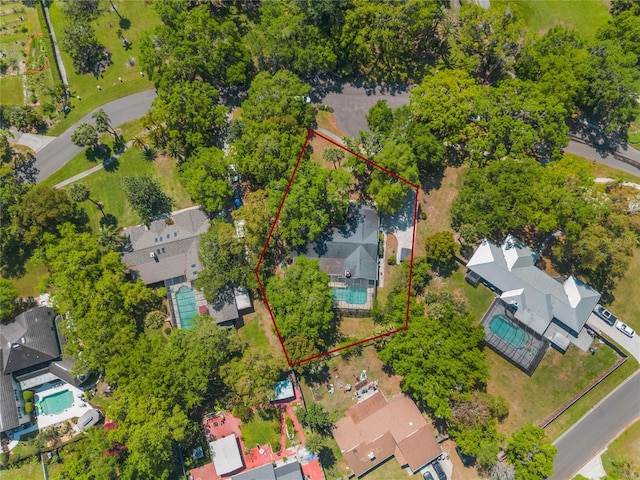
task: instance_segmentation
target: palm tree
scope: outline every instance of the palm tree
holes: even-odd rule
[[[116,250],[122,246],[127,240],[127,238],[120,235],[117,225],[109,224],[101,226],[99,235],[97,240],[100,245],[111,250]]]
[[[72,183],[67,190],[69,197],[76,202],[80,203],[88,200],[95,204],[104,216],[103,206],[102,202],[98,202],[90,198],[90,192],[89,188],[85,185],[80,183]]]
[[[144,151],[146,154],[149,150],[149,146],[145,141],[143,137],[139,134],[132,139],[132,146],[139,149]]]
[[[118,135],[114,128],[111,126],[109,117],[103,109],[98,109],[92,116],[96,123],[96,130],[101,133],[108,132],[112,134],[115,139],[118,139]]]
[[[175,138],[170,140],[167,144],[166,151],[167,155],[168,155],[179,163],[185,160],[185,149],[181,142]]]

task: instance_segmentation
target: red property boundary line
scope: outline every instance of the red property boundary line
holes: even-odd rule
[[[411,297],[411,287],[415,247],[419,186],[409,181],[397,174],[383,167],[338,143],[332,139],[314,130],[309,129],[284,193],[275,218],[263,247],[259,260],[254,270],[254,274],[257,280],[264,302],[269,313],[288,364],[291,367],[313,360],[384,337],[388,336],[408,328]],[[415,193],[412,243],[407,294],[407,303],[404,326],[394,330],[344,346],[300,360],[292,362],[285,347],[284,342],[277,325],[274,314],[268,301],[265,290],[260,278],[259,271],[273,233],[279,220],[282,209],[310,139],[314,135],[327,141],[372,166],[388,174],[412,187]]]

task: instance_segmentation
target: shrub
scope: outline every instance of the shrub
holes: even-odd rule
[[[22,392],[22,397],[25,402],[31,401],[34,397],[34,392],[30,390],[26,390]]]
[[[7,452],[1,452],[0,455],[0,468],[6,468],[8,464],[9,457],[9,453]]]
[[[32,413],[34,409],[34,406],[32,402],[26,402],[24,406],[25,412],[28,413]]]
[[[394,256],[390,256],[387,261],[388,265],[395,265],[396,263],[396,257]]]
[[[146,315],[144,323],[146,328],[154,329],[159,328],[162,326],[166,318],[166,316],[163,312],[156,310],[150,312]]]

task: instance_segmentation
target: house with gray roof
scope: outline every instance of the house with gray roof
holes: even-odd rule
[[[61,358],[64,338],[58,331],[55,312],[49,307],[39,306],[22,313],[9,323],[3,324],[0,330],[0,432],[10,432],[29,422],[31,417],[25,413],[22,397],[22,391],[35,388],[48,382],[60,380],[81,388],[87,380],[86,376],[76,376],[72,374],[73,360]]]
[[[378,249],[380,222],[379,215],[373,207],[364,205],[358,206],[352,205],[347,224],[339,228],[332,228],[322,240],[307,245],[303,251],[297,252],[294,256],[304,256],[308,258],[319,260],[320,269],[330,275],[330,285],[334,290],[334,306],[343,310],[367,310],[371,308],[378,280]]]
[[[275,466],[270,463],[254,468],[232,476],[230,480],[304,480],[300,464],[297,460],[279,466]]]
[[[497,294],[499,300],[508,306],[509,315],[536,335],[547,338],[555,346],[564,351],[571,342],[583,350],[589,349],[591,339],[583,330],[585,323],[601,297],[599,293],[573,276],[566,278],[553,278],[536,266],[537,254],[530,248],[514,237],[509,235],[500,247],[485,238],[467,264],[469,278],[482,281]]]
[[[122,233],[129,238],[129,244],[122,256],[122,261],[126,264],[133,279],[140,279],[147,285],[161,284],[170,279],[181,279],[181,281],[194,281],[202,267],[198,255],[199,237],[209,229],[209,219],[203,210],[199,207],[193,207],[157,217],[149,226],[141,225],[124,228]]]

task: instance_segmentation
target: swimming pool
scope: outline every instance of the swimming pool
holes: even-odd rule
[[[492,332],[513,346],[514,348],[519,349],[525,346],[527,342],[527,336],[526,332],[515,325],[501,315],[495,315],[491,320],[489,325]]]
[[[74,401],[72,392],[68,390],[63,390],[45,397],[38,403],[42,413],[47,414],[58,414],[69,408],[73,405]]]
[[[334,300],[339,301],[343,301],[348,304],[362,305],[367,302],[367,288],[363,286],[348,285],[350,286],[339,288],[332,288],[332,295]]]
[[[197,314],[197,308],[194,290],[186,286],[182,286],[175,294],[176,302],[176,306],[180,320],[181,327],[185,329],[190,329],[194,326],[191,322],[192,318]]]

